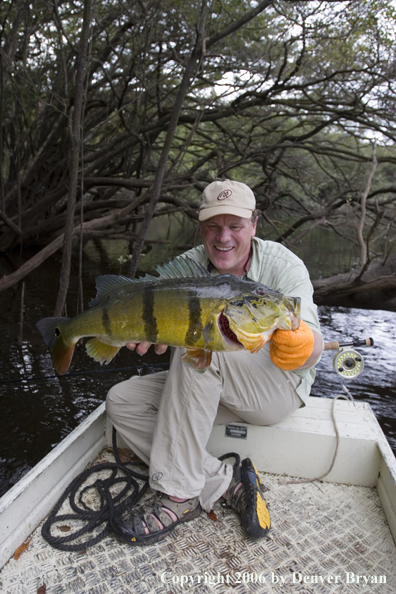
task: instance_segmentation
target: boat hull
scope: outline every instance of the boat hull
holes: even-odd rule
[[[308,479],[320,476],[327,471],[331,464],[337,441],[332,412],[334,405],[339,435],[339,447],[336,461],[330,474],[322,480],[338,483],[376,487],[394,540],[396,541],[396,459],[369,405],[363,402],[325,399],[310,397],[306,407],[300,409],[284,421],[274,426],[260,427],[242,423],[214,426],[208,445],[208,451],[217,456],[235,450],[243,457],[252,457],[259,471]],[[0,569],[47,515],[70,483],[98,454],[105,446],[111,446],[111,427],[103,404],[89,416],[64,440],[0,499]]]

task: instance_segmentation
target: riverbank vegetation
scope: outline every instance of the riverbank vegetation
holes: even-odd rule
[[[90,238],[129,239],[130,247],[129,275],[135,275],[151,219],[177,213],[196,221],[201,190],[214,179],[228,177],[246,182],[254,189],[266,226],[288,247],[319,228],[332,234],[334,242],[346,240],[360,252],[360,259],[336,278],[314,279],[316,303],[396,310],[396,257],[394,249],[396,218],[396,101],[395,8],[388,0],[308,0],[218,1],[142,0],[134,3],[115,0],[4,0],[0,5],[0,251],[3,257],[35,247],[35,254],[0,280],[0,291],[15,285],[57,250],[63,251],[56,315],[63,311],[69,281],[72,240],[83,246]]]

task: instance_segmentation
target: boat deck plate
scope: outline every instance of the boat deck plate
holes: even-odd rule
[[[153,546],[133,547],[109,537],[82,553],[67,553],[54,549],[43,540],[39,527],[34,533],[28,547],[17,560],[12,558],[0,572],[0,591],[5,594],[104,594],[182,593],[187,592],[210,593],[333,594],[394,594],[396,590],[396,549],[375,488],[343,485],[328,483],[284,484],[285,476],[261,474],[266,490],[265,495],[271,513],[272,527],[268,537],[257,541],[245,538],[234,511],[217,502],[211,519],[205,512],[195,520],[180,526],[161,543]]]

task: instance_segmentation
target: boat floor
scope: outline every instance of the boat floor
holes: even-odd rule
[[[271,513],[272,525],[269,536],[256,542],[245,537],[236,514],[229,508],[217,502],[212,515],[203,513],[196,520],[181,525],[161,543],[152,546],[136,547],[120,543],[110,536],[81,553],[62,552],[51,547],[41,536],[41,526],[34,532],[27,548],[17,559],[13,557],[0,572],[0,591],[5,594],[79,594],[180,593],[188,591],[222,594],[228,592],[242,594],[251,592],[289,594],[369,593],[394,594],[396,590],[396,548],[375,488],[351,486],[322,482],[295,484],[285,484],[284,476],[261,473],[266,499]],[[109,459],[110,453],[102,452],[101,460]]]

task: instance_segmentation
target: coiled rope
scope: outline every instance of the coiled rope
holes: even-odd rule
[[[41,532],[44,539],[53,547],[63,551],[72,552],[82,552],[99,542],[109,534],[109,526],[113,517],[121,514],[127,510],[131,511],[142,498],[149,486],[148,476],[138,473],[130,468],[131,462],[125,463],[120,460],[117,444],[116,430],[113,426],[112,443],[115,462],[107,462],[98,464],[80,473],[67,488],[44,523]],[[68,535],[54,536],[52,532],[55,524],[67,521],[84,523],[83,527]],[[99,497],[99,503],[97,509],[93,509],[86,504],[84,497],[89,490],[95,490]],[[93,483],[82,488],[83,484],[96,473],[101,473],[105,470],[111,470],[111,475],[107,479],[99,478]],[[240,464],[240,456],[236,453],[228,453],[218,457],[221,461],[231,457],[235,458],[234,468]],[[68,500],[73,513],[59,514],[62,506]],[[110,488],[120,484],[124,484],[118,494],[113,496]],[[94,536],[82,538],[100,528],[100,532]],[[144,481],[141,487],[136,479]]]
[[[148,476],[138,473],[130,468],[132,462],[123,463],[119,456],[116,441],[116,431],[113,427],[112,442],[115,461],[98,464],[84,471],[77,476],[65,491],[42,526],[42,536],[53,547],[63,551],[81,552],[101,541],[109,532],[109,523],[112,517],[134,507],[143,496],[149,485]],[[71,534],[56,536],[52,533],[54,525],[67,521],[83,523],[83,527]],[[99,502],[97,509],[93,509],[83,501],[89,490],[95,490],[99,495]],[[99,478],[94,482],[82,488],[82,486],[89,478],[97,473],[101,473],[105,470],[111,470],[109,478]],[[67,498],[74,513],[58,514]],[[114,496],[110,489],[116,485],[123,485],[122,489]],[[91,535],[96,529],[100,529],[99,533],[94,536]],[[143,481],[142,485],[138,484],[138,480]],[[87,535],[91,537],[83,538]]]

